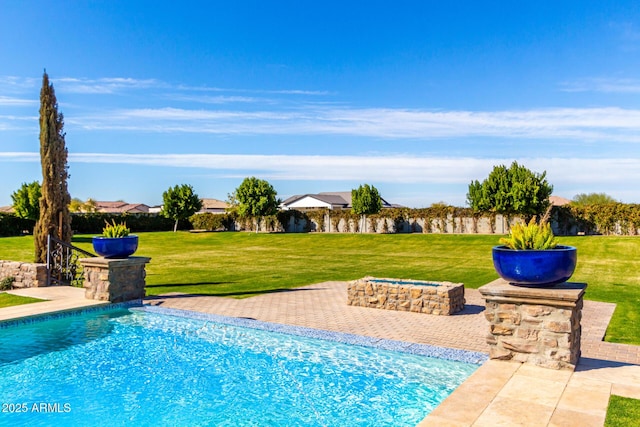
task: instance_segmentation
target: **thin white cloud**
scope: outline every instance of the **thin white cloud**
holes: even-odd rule
[[[474,137],[567,139],[589,141],[640,142],[640,110],[616,108],[559,108],[513,111],[434,111],[399,109],[363,109],[307,107],[297,109],[269,111],[215,110],[195,110],[172,108],[102,111],[100,115],[67,117],[67,124],[86,130],[122,130],[144,132],[163,132],[235,135],[239,134],[252,135],[344,135],[389,138],[427,139],[436,138]]]
[[[0,152],[0,161],[23,162],[40,162],[40,157],[39,153],[33,152]]]
[[[34,78],[30,78],[14,76],[0,76],[0,89],[13,92],[19,92],[30,91],[35,88],[40,84],[41,80]]]
[[[93,94],[112,94],[117,92],[138,89],[145,89],[166,86],[165,84],[155,79],[112,78],[102,78],[96,79],[76,78],[65,77],[55,79],[54,83],[59,90],[70,93]]]
[[[617,31],[619,37],[622,43],[621,48],[624,50],[634,50],[634,48],[637,48],[640,42],[640,30],[635,23],[629,22],[613,22],[609,24],[613,29]]]
[[[590,92],[615,93],[636,94],[640,93],[640,80],[629,78],[591,78],[587,79],[582,79],[574,81],[560,83],[561,90],[567,92]]]
[[[175,95],[168,95],[167,97],[172,100],[186,102],[194,102],[206,104],[219,104],[242,103],[248,103],[265,102],[265,100],[260,98],[240,96],[205,96]]]
[[[439,157],[406,155],[378,156],[262,155],[240,154],[120,154],[98,153],[69,153],[69,163],[112,164],[183,168],[211,171],[218,178],[239,177],[254,175],[271,180],[326,181],[344,181],[419,184],[466,184],[475,179],[484,179],[497,164],[509,165],[515,160],[536,172],[546,171],[549,182],[560,187],[571,187],[598,188],[604,185],[620,187],[620,183],[640,182],[640,158],[600,158],[596,159],[548,157],[537,157],[513,159],[501,158]],[[0,161],[23,162],[39,162],[39,153],[21,152],[0,152]]]
[[[34,99],[17,98],[4,96],[0,96],[0,106],[29,106],[38,104],[38,100]]]
[[[381,108],[356,108],[315,105],[294,102],[272,106],[278,100],[242,95],[255,93],[310,95],[327,95],[324,91],[223,89],[212,87],[192,87],[168,84],[157,79],[105,78],[94,79],[78,78],[60,78],[55,80],[59,98],[62,90],[88,94],[126,92],[139,90],[155,102],[196,101],[209,108],[191,109],[173,107],[112,109],[94,105],[84,108],[76,102],[69,104],[69,111],[64,111],[67,131],[118,131],[156,133],[236,135],[338,135],[392,139],[408,139],[425,140],[443,138],[549,139],[554,141],[632,143],[640,142],[640,110],[614,107],[596,108],[556,108],[504,111],[429,110]],[[566,90],[587,90],[640,92],[640,79],[592,79],[565,85]],[[5,92],[0,98],[0,106],[34,105],[37,101],[24,96],[13,96]],[[0,85],[18,87],[36,80],[0,76]],[[11,123],[0,117],[0,129],[16,129],[22,125]],[[224,90],[239,92],[235,95],[222,94]],[[150,92],[161,88],[165,89],[156,94]],[[94,114],[85,111],[100,111]]]

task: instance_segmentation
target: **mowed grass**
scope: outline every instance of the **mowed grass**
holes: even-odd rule
[[[19,305],[40,302],[44,300],[34,298],[19,296],[5,293],[1,291],[0,296],[0,308]]]
[[[638,422],[640,419],[640,400],[636,399],[628,398],[611,394],[604,427],[629,427],[638,426]]]
[[[477,288],[497,278],[491,259],[491,250],[501,236],[491,235],[416,234],[284,234],[160,232],[156,233],[140,233],[140,245],[136,255],[152,257],[147,269],[147,295],[156,295],[171,292],[218,296],[245,297],[331,280],[353,280],[367,275],[440,281],[463,282],[467,288]],[[578,247],[578,267],[571,281],[588,283],[586,299],[617,303],[617,308],[607,333],[607,341],[635,344],[640,344],[640,328],[636,327],[640,319],[640,238],[631,236],[585,236],[560,238],[561,243]],[[33,257],[33,239],[28,237],[0,238],[0,259],[31,261]],[[73,244],[91,251],[91,236],[76,236]]]

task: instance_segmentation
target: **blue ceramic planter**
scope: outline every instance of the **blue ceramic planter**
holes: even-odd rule
[[[107,258],[126,258],[133,254],[137,250],[138,244],[138,235],[131,235],[130,236],[114,238],[104,237],[93,237],[92,241],[94,250],[98,255]]]
[[[493,250],[493,260],[494,266],[500,277],[514,285],[536,287],[550,286],[567,281],[572,275],[575,269],[577,260],[577,251],[575,247],[567,246],[558,246],[554,249],[542,250],[513,250],[503,246],[495,246]]]

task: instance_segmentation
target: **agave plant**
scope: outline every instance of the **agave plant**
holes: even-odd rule
[[[537,224],[535,216],[528,224],[522,223],[518,223],[512,226],[509,236],[506,238],[501,238],[499,242],[511,249],[518,250],[541,250],[552,249],[556,247],[558,243],[552,231],[549,223],[545,221]]]
[[[114,238],[125,237],[129,235],[130,231],[125,222],[117,224],[114,219],[110,225],[106,220],[105,222],[106,226],[103,229],[102,237]]]

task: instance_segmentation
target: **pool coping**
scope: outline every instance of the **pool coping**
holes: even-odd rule
[[[91,313],[103,311],[114,310],[121,308],[127,308],[140,307],[143,305],[142,300],[132,300],[132,301],[117,303],[111,303],[107,302],[103,304],[81,307],[71,308],[36,314],[28,315],[11,319],[6,319],[0,320],[0,329],[3,329],[19,325],[26,324],[35,323],[49,320],[81,315]]]
[[[145,304],[140,307],[134,307],[136,310],[201,320],[205,320],[230,325],[281,333],[342,343],[399,352],[428,357],[432,357],[478,365],[481,365],[489,359],[487,354],[468,350],[454,349],[424,344],[370,337],[347,333],[323,330],[293,325],[280,324],[252,319],[235,317],[162,307]]]
[[[26,324],[104,311],[116,310],[122,308],[205,321],[210,321],[227,325],[243,327],[329,341],[399,352],[415,355],[449,360],[478,365],[482,365],[488,358],[487,354],[468,350],[454,349],[424,344],[370,337],[341,332],[329,331],[305,327],[268,322],[252,319],[235,317],[155,306],[148,304],[144,304],[142,300],[133,300],[128,302],[116,303],[110,303],[86,307],[66,309],[57,311],[37,314],[11,319],[0,320],[0,329]]]

